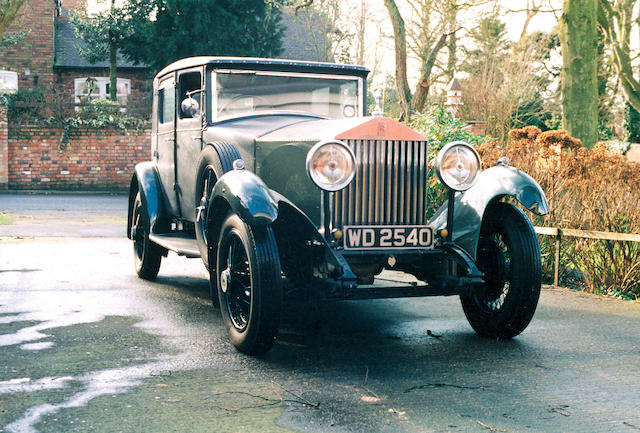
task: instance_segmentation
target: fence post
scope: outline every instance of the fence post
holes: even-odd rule
[[[558,287],[559,283],[559,277],[560,255],[560,250],[562,234],[562,230],[558,228],[556,233],[555,242],[555,246],[554,269],[554,286]]]

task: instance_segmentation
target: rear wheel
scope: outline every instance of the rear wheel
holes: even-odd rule
[[[276,338],[282,304],[281,269],[275,239],[270,227],[263,228],[251,227],[246,224],[236,215],[232,213],[223,224],[220,235],[217,253],[216,271],[220,310],[231,341],[238,351],[252,355],[263,354],[270,349]]]
[[[147,209],[138,191],[136,196],[132,210],[132,224],[130,237],[133,241],[134,265],[136,272],[141,279],[154,280],[157,276],[160,266],[163,252],[162,248],[149,239],[150,227],[150,223]]]
[[[466,316],[473,329],[480,335],[492,338],[507,339],[520,334],[529,324],[534,314],[539,298],[541,283],[541,258],[538,240],[531,223],[523,212],[508,203],[496,203],[487,210],[484,217],[480,234],[477,255],[477,266],[485,275],[485,284],[470,294],[461,296],[461,302]]]

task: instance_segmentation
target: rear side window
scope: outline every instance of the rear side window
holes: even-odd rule
[[[158,93],[158,119],[159,123],[168,123],[173,122],[174,118],[175,104],[175,97],[174,86],[166,87],[160,89]]]

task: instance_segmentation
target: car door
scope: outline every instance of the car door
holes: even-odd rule
[[[178,101],[176,121],[177,159],[176,163],[177,169],[177,190],[183,218],[189,221],[195,221],[195,188],[197,164],[202,148],[202,137],[203,115],[202,103],[203,83],[203,68],[199,67],[178,72],[177,89]],[[194,114],[184,110],[181,102],[190,97],[197,102],[198,108]]]
[[[154,155],[162,185],[167,199],[166,203],[169,214],[174,216],[180,213],[179,199],[176,193],[175,140],[176,95],[175,88],[175,80],[173,74],[160,79],[156,96],[157,106],[156,116],[157,128],[156,149]]]

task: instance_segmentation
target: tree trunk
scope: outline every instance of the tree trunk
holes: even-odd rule
[[[401,120],[409,120],[411,115],[411,93],[407,77],[407,60],[405,23],[394,0],[384,0],[385,5],[389,13],[393,25],[395,49],[396,71],[395,75],[399,98],[400,105],[402,110]]]
[[[455,31],[458,26],[457,19],[458,9],[456,4],[449,5],[449,9],[446,16],[447,30],[451,32],[447,45],[448,55],[446,74],[449,82],[454,78],[457,67],[457,37]]]
[[[366,14],[367,8],[365,0],[361,0],[361,5],[359,21],[358,34],[358,45],[357,64],[363,65],[365,60],[365,45]]]
[[[562,72],[562,86],[563,126],[573,136],[581,139],[585,146],[591,147],[598,141],[598,94],[597,67],[598,51],[597,12],[598,0],[564,0],[560,37],[561,37],[563,59]]]
[[[424,107],[430,86],[430,78],[432,70],[439,52],[445,45],[448,37],[455,33],[443,33],[430,52],[429,55],[423,63],[421,71],[422,75],[415,90],[412,102],[412,111],[421,111]]]
[[[110,90],[109,99],[112,101],[117,101],[117,63],[116,59],[117,47],[114,41],[113,35],[113,31],[109,30],[109,61],[110,83]]]
[[[598,22],[606,36],[606,39],[612,50],[613,54],[614,62],[622,88],[630,105],[638,111],[640,111],[640,82],[634,77],[632,65],[632,61],[630,49],[630,38],[632,18],[632,14],[635,2],[631,0],[616,2],[615,10],[608,0],[600,0],[599,5],[598,18]]]

